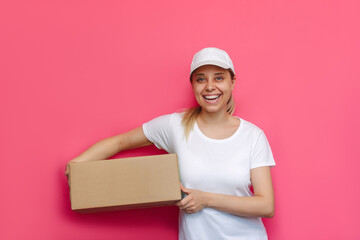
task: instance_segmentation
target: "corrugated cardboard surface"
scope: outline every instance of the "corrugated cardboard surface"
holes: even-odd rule
[[[181,199],[180,182],[178,164],[176,153],[160,155],[118,159],[101,160],[76,163],[70,163],[69,181],[70,183],[70,197],[72,210],[82,212],[92,212],[134,208],[162,206],[173,204]]]

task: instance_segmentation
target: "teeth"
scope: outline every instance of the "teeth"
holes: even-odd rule
[[[208,100],[212,100],[216,99],[220,97],[220,95],[207,95],[209,96],[204,96],[204,98]]]

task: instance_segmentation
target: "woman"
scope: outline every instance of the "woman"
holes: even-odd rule
[[[181,183],[181,189],[186,196],[176,204],[180,208],[179,221],[179,239],[256,239],[263,240],[268,238],[261,217],[274,217],[274,198],[270,168],[275,164],[269,144],[263,131],[253,124],[233,115],[234,109],[232,94],[236,79],[233,63],[226,52],[217,48],[205,48],[194,55],[191,66],[190,79],[193,91],[199,106],[189,109],[182,113],[174,113],[158,117],[129,132],[105,139],[97,143],[72,161],[85,161],[99,159],[105,159],[123,150],[155,144],[159,148],[178,155]],[[249,190],[252,185],[254,194]]]

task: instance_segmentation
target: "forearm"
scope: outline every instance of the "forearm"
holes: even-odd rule
[[[125,133],[110,137],[102,140],[96,143],[89,148],[84,152],[74,159],[72,161],[80,162],[98,160],[103,160],[108,158],[122,151],[135,148],[147,146],[153,144],[145,137],[143,130],[141,125],[140,127],[136,128]]]
[[[108,158],[118,153],[119,151],[119,147],[116,141],[116,140],[115,136],[107,138],[106,138],[94,144],[85,151],[71,161],[81,162],[97,160],[103,160]]]
[[[242,197],[227,195],[211,193],[206,192],[205,195],[205,205],[208,207],[240,216],[247,217],[265,217],[269,218],[273,217],[274,213],[274,200],[260,196]]]

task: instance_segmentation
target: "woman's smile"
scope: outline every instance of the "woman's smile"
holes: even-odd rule
[[[203,96],[206,102],[210,104],[214,104],[218,102],[219,98],[223,95],[220,94],[216,94],[218,95],[205,95]]]

